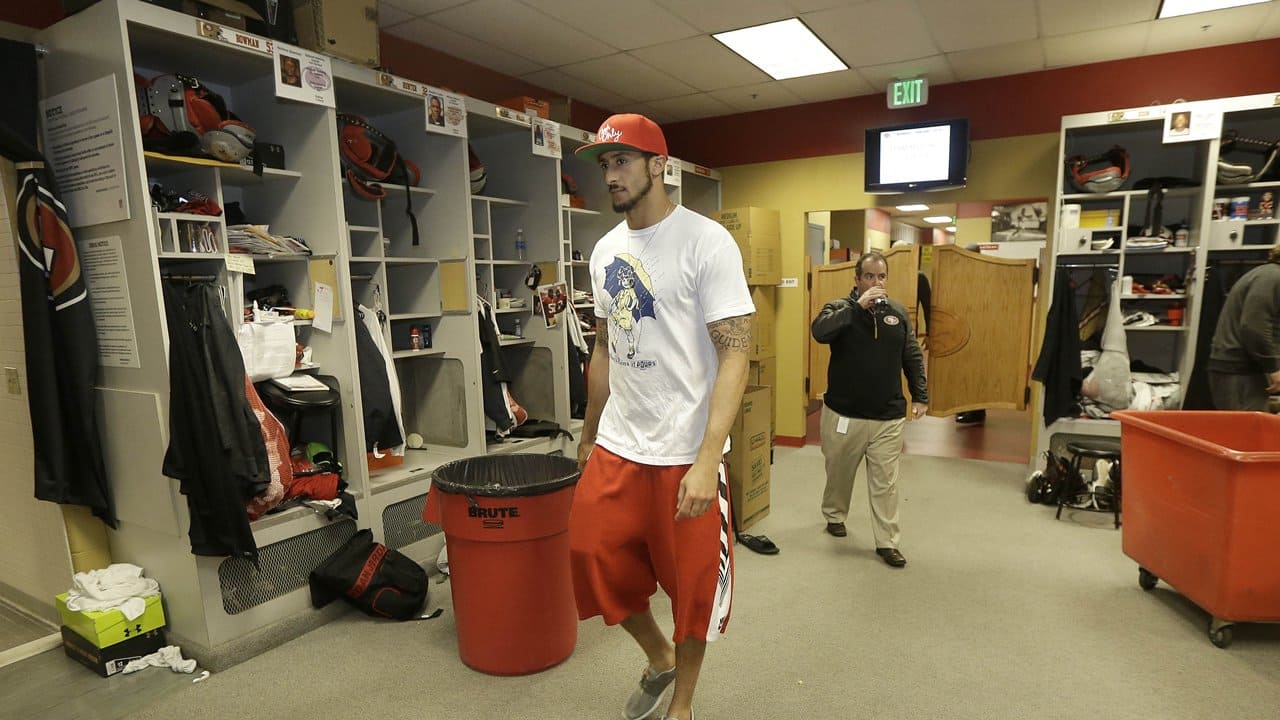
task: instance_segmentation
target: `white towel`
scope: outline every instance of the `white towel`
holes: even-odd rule
[[[67,607],[75,611],[100,611],[119,609],[129,621],[142,615],[146,608],[146,597],[159,594],[159,587],[157,581],[142,576],[142,568],[133,564],[117,563],[107,568],[74,574],[72,587],[68,592]]]
[[[131,661],[123,668],[122,673],[127,674],[151,667],[169,667],[173,672],[192,673],[198,664],[195,659],[183,659],[179,647],[171,645],[163,647],[158,651]]]

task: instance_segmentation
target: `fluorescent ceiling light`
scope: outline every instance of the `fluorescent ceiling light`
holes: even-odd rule
[[[945,231],[953,233],[957,231],[957,226],[953,225],[949,225],[944,228]]]
[[[941,224],[943,223],[950,224],[954,219],[950,216],[923,216],[923,221],[928,223]]]
[[[842,61],[797,17],[786,20],[714,34],[714,38],[777,80],[813,75],[849,69],[847,65]]]
[[[908,204],[906,205],[901,205],[895,206],[897,210],[904,212],[912,212],[927,211],[930,206],[923,204]]]
[[[1163,0],[1157,15],[1157,19],[1162,19],[1205,12],[1266,2],[1268,0]]]

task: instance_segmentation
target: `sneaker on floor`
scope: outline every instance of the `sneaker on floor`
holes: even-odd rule
[[[674,667],[664,672],[659,672],[650,667],[646,667],[642,674],[638,687],[629,698],[625,706],[623,716],[624,720],[647,720],[654,717],[666,689],[674,680],[676,676],[676,671]]]
[[[826,526],[826,532],[835,537],[847,537],[847,530],[845,524],[842,522],[828,522]]]
[[[906,559],[897,548],[877,548],[876,552],[883,560],[887,564],[893,567],[898,568],[904,567],[907,563]]]

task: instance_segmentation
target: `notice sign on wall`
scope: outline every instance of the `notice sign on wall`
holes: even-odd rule
[[[67,212],[70,226],[80,227],[128,219],[130,215],[121,141],[121,129],[115,75],[110,75],[48,98],[40,103],[45,151]]]
[[[141,368],[120,238],[112,236],[79,242],[78,249],[80,263],[89,293],[91,311],[94,318],[99,350],[99,364],[103,367]]]

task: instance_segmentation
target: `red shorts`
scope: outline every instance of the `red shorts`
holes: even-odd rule
[[[719,468],[718,499],[707,512],[697,518],[675,521],[679,485],[689,466],[652,466],[631,462],[596,445],[577,485],[569,525],[569,534],[575,596],[581,620],[600,615],[609,626],[646,609],[659,583],[671,599],[675,626],[673,640],[678,644],[688,637],[711,642],[726,630],[731,607],[733,571],[732,545],[728,535],[731,524],[727,477],[724,463]]]

